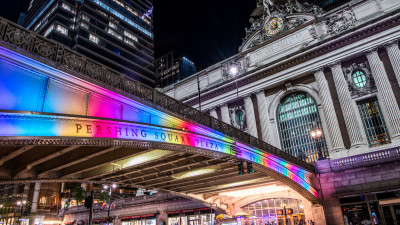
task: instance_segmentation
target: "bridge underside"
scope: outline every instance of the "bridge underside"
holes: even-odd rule
[[[117,182],[122,185],[163,190],[190,196],[202,196],[202,200],[217,196],[223,192],[247,189],[261,186],[265,187],[270,186],[280,188],[285,186],[278,180],[270,176],[257,166],[254,173],[239,175],[236,162],[230,155],[217,158],[209,157],[204,155],[179,151],[163,150],[145,147],[146,143],[140,143],[144,147],[110,146],[88,146],[72,145],[68,146],[54,145],[44,146],[26,145],[0,146],[1,180],[5,181],[32,180],[77,180],[91,182]]]

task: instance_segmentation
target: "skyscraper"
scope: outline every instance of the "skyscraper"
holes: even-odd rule
[[[46,37],[57,41],[80,53],[147,85],[154,86],[155,82],[154,65],[154,43],[152,19],[152,12],[153,8],[151,0],[31,0],[26,17],[24,22],[24,26],[33,31]]]
[[[176,83],[193,74],[197,72],[197,69],[194,63],[185,57],[180,56],[172,51],[168,53],[155,60],[156,74],[156,86],[162,88],[172,84]]]

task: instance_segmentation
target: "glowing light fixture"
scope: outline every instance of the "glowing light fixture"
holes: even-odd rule
[[[236,76],[238,72],[238,69],[236,65],[232,65],[230,68],[230,73],[232,76]]]
[[[212,167],[208,168],[200,169],[188,172],[187,172],[173,176],[172,177],[176,179],[182,179],[186,178],[191,177],[202,175],[214,172],[219,168],[216,167]]]
[[[290,188],[285,186],[270,185],[270,186],[263,187],[249,188],[241,190],[235,191],[223,192],[219,193],[220,196],[237,197],[243,197],[252,195],[257,194],[262,194],[281,191],[290,190]]]

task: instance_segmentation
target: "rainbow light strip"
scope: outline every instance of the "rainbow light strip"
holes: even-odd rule
[[[124,139],[163,142],[191,146],[232,155],[261,164],[291,179],[317,197],[317,193],[305,180],[307,174],[311,174],[302,168],[287,162],[275,156],[238,142],[222,133],[206,127],[196,125],[178,118],[146,105],[140,103],[109,90],[98,86],[69,74],[0,46],[0,110],[23,111],[30,113],[38,112],[39,115],[31,116],[27,114],[20,114],[28,120],[16,119],[11,114],[3,113],[4,117],[0,118],[0,136],[15,137],[71,137]],[[90,94],[81,95],[75,93],[78,91],[66,91],[68,88],[60,88],[60,84],[67,84],[85,90]],[[87,99],[86,112],[79,111],[85,103],[82,99]],[[236,152],[231,152],[231,146],[235,147]],[[165,140],[161,137],[161,133],[165,133]],[[145,130],[146,135],[142,135],[141,130]],[[108,135],[108,126],[112,131]],[[88,116],[95,119],[86,118],[81,116]],[[72,115],[72,117],[64,116],[65,114]],[[100,133],[97,126],[101,126]],[[176,136],[170,138],[168,134]],[[132,129],[138,130],[136,134]],[[109,99],[109,102],[102,99]]]

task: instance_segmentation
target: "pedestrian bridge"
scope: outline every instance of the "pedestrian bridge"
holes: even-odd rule
[[[315,185],[314,167],[264,142],[165,95],[132,80],[59,44],[44,38],[1,18],[0,21],[0,182],[6,183],[27,182],[64,182],[68,181],[91,182],[116,182],[137,187],[153,188],[167,191],[204,201],[208,200],[222,191],[239,189],[245,187],[262,187],[266,185],[287,186],[296,191],[312,202],[318,202],[319,197]],[[242,161],[253,161],[255,172],[238,175],[237,164]]]

